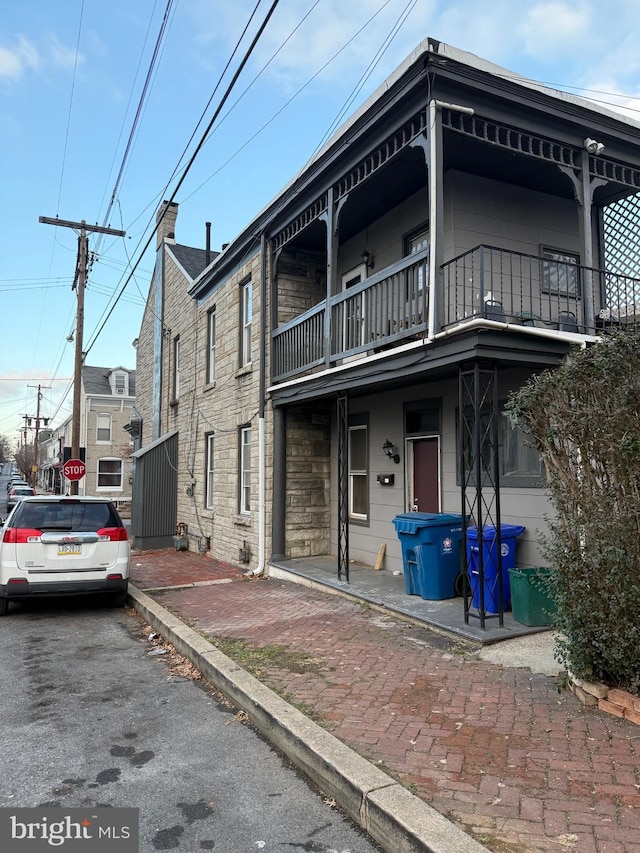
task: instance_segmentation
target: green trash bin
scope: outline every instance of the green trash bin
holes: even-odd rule
[[[511,592],[512,614],[515,621],[530,626],[547,626],[553,624],[556,607],[555,603],[547,593],[544,587],[544,578],[548,576],[551,570],[546,567],[527,567],[523,568],[509,568]],[[537,582],[536,578],[540,578],[541,582]]]

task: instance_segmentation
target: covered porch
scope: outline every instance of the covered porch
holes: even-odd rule
[[[317,305],[275,330],[273,334],[273,381],[282,381],[321,367],[333,367],[354,356],[374,353],[415,340],[431,340],[455,326],[481,319],[521,328],[595,336],[608,329],[633,327],[640,317],[640,279],[605,270],[585,267],[568,255],[550,251],[536,256],[481,244],[442,266],[442,304],[430,305],[429,292],[425,283],[429,281],[429,252],[424,249],[366,278],[344,291]]]
[[[545,627],[531,627],[516,621],[510,611],[504,612],[502,628],[496,619],[487,618],[484,630],[478,621],[465,622],[464,599],[459,597],[442,600],[426,600],[416,595],[407,595],[403,576],[385,569],[377,570],[372,566],[352,561],[349,568],[349,581],[337,577],[338,558],[334,556],[314,556],[303,558],[273,558],[269,565],[269,576],[280,578],[333,592],[378,609],[391,616],[395,615],[467,641],[486,645],[517,637],[552,630]]]

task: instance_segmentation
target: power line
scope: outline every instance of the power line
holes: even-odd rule
[[[254,50],[268,23],[279,3],[279,0],[273,1],[264,19],[226,89],[221,100],[184,169],[180,178],[168,201],[170,205],[175,198],[205,142],[209,133],[230,95],[238,79]],[[155,233],[169,207],[165,207],[157,222],[140,253],[139,257],[122,287],[113,305],[102,323],[93,335],[91,340],[86,349],[86,355],[90,351],[124,291],[151,242]]]
[[[72,79],[66,130],[63,151],[63,155],[57,205],[56,211],[59,213],[63,184],[70,127],[74,95],[78,61],[79,49],[82,28],[84,8],[84,0],[81,0],[81,4],[75,55],[74,60],[74,67]]]
[[[182,161],[216,93],[256,13],[261,1],[258,0],[223,70],[219,76],[211,95],[186,144],[173,170],[162,191],[156,197],[155,201],[163,197],[169,185],[179,170]],[[112,306],[105,308],[98,322],[99,326],[95,334],[96,339],[101,331],[132,276],[134,280],[142,298],[144,298],[135,278],[135,271],[140,262],[140,257],[137,263],[131,270],[131,274],[125,282],[119,295],[115,296],[115,289],[110,296],[115,299]],[[142,232],[143,236],[152,224],[154,218],[150,217]],[[156,230],[151,231],[149,241],[145,246],[142,252],[143,256]],[[123,243],[128,261],[128,266],[132,266],[126,247],[126,243]],[[122,213],[120,209],[121,226],[124,231]],[[112,199],[112,203],[116,199],[115,190]],[[137,251],[142,241],[142,237],[136,248]],[[150,203],[144,210],[148,209],[151,205]],[[95,341],[91,341],[91,347]]]
[[[142,111],[149,89],[152,76],[155,68],[160,49],[169,21],[173,0],[167,0],[165,10],[145,80],[139,99],[136,111],[120,166],[103,221],[103,227],[106,227],[119,187],[131,149]],[[100,246],[101,235],[97,241],[96,252]]]

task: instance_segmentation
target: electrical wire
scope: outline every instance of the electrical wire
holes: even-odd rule
[[[219,87],[251,24],[262,0],[258,0],[244,27],[228,60],[217,81],[205,107],[202,112],[172,172],[163,189],[133,222],[135,223],[153,204],[154,210],[157,205],[157,201],[164,196],[165,192],[180,169],[180,165],[194,138]],[[108,319],[119,298],[114,289],[112,296],[115,300],[111,309],[107,305],[98,321],[98,325],[102,322],[103,318]],[[153,219],[153,214],[147,222],[142,232],[143,236],[152,225]],[[157,227],[157,222],[156,227],[151,233],[149,241],[141,253],[144,254]],[[123,238],[123,243],[130,267],[131,263],[126,247],[126,243]],[[121,230],[130,230],[124,228],[122,213],[120,208]],[[132,276],[139,263],[141,259],[132,270]],[[134,278],[137,287],[142,297],[142,292]],[[136,252],[142,242],[142,238],[136,248]],[[114,190],[112,201],[117,197]],[[98,333],[103,328],[104,322],[99,328]],[[127,279],[123,288],[125,287],[130,279]]]
[[[338,114],[313,153],[312,158],[343,120],[349,109],[396,36],[417,4],[417,0],[410,0],[396,20],[391,30],[384,39],[382,44],[363,73]]]
[[[229,97],[240,75],[244,69],[267,25],[279,3],[279,0],[273,1],[266,15],[226,89],[224,94],[189,160],[185,166],[168,203],[172,203],[188,174],[204,144],[210,131]],[[146,242],[133,269],[122,286],[117,298],[98,329],[94,332],[87,346],[86,353],[90,351],[124,291],[152,240],[155,233],[166,213],[167,207],[159,217]]]
[[[102,226],[106,228],[129,156],[142,112],[150,86],[151,80],[170,18],[173,0],[167,0],[164,14],[142,90],[139,99],[138,104],[125,149],[104,218]],[[100,234],[97,241],[96,251],[98,251],[102,235]]]

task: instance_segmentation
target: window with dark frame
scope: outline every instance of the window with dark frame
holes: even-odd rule
[[[537,488],[545,485],[544,465],[539,454],[521,428],[513,425],[503,410],[505,401],[501,401],[499,405],[498,422],[498,467],[501,485],[507,487]],[[494,472],[494,458],[491,440],[490,423],[490,413],[480,412],[480,424],[482,467],[484,471]],[[463,450],[465,462],[465,469],[471,483],[475,483],[475,473],[470,466],[476,455],[472,444],[473,438],[466,430]],[[460,423],[459,410],[456,408],[456,447],[459,441]],[[459,458],[456,454],[456,477],[458,485],[461,480],[461,466]],[[472,418],[472,411],[467,411],[467,418]]]
[[[542,288],[544,292],[562,295],[580,299],[579,274],[580,255],[543,246],[541,250],[542,262]]]

